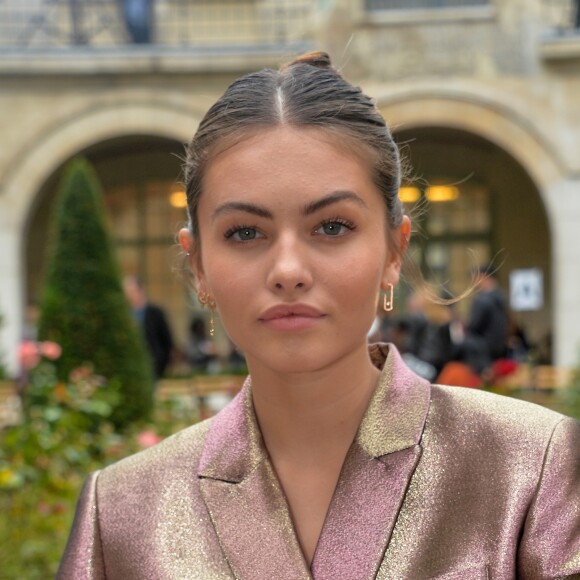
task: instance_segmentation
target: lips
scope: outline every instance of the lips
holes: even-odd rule
[[[323,313],[311,306],[300,304],[296,304],[294,305],[278,305],[268,309],[260,317],[261,320],[268,321],[280,318],[295,317],[318,318],[322,317]]]
[[[303,304],[285,304],[272,307],[268,309],[258,319],[273,329],[280,330],[304,330],[312,327],[325,317],[325,314],[314,307]]]

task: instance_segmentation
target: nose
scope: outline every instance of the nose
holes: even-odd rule
[[[292,236],[281,236],[272,248],[272,259],[270,271],[268,275],[267,284],[270,290],[278,294],[286,294],[290,295],[295,292],[303,292],[307,290],[312,286],[313,278],[311,269],[308,262],[308,255],[307,248]]]

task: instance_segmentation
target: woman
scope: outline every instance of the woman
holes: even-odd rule
[[[190,227],[180,232],[180,241],[194,271],[200,301],[217,310],[229,335],[246,356],[251,374],[237,398],[216,417],[181,432],[157,446],[91,475],[85,487],[58,578],[157,579],[300,579],[552,578],[580,576],[580,430],[575,421],[539,407],[466,389],[432,386],[406,368],[395,349],[386,345],[367,346],[366,338],[380,295],[389,310],[411,228],[397,196],[401,172],[397,149],[381,115],[370,99],[339,76],[324,53],[311,53],[276,71],[266,70],[239,78],[207,113],[189,147],[186,174]]]

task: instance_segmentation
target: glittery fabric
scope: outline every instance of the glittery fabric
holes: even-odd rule
[[[345,462],[309,569],[301,552],[284,494],[268,458],[253,410],[250,380],[227,408],[211,420],[188,429],[154,447],[90,476],[82,493],[58,580],[217,579],[413,580],[530,579],[580,578],[580,427],[576,422],[540,407],[468,389],[430,385],[408,370],[393,347],[371,346],[372,359],[384,371]]]
[[[578,423],[540,407],[470,389],[432,386],[430,410],[421,443],[423,453],[408,490],[377,578],[381,580],[396,578],[454,578],[531,579],[580,578],[580,431]],[[470,572],[448,576],[454,568]]]

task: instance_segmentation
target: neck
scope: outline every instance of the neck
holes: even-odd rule
[[[352,442],[374,391],[380,372],[371,362],[366,345],[343,358],[330,367],[310,373],[295,373],[282,376],[259,365],[251,365],[253,400],[257,418],[268,450],[273,457],[277,456],[298,462],[311,462],[319,459],[344,455]]]

